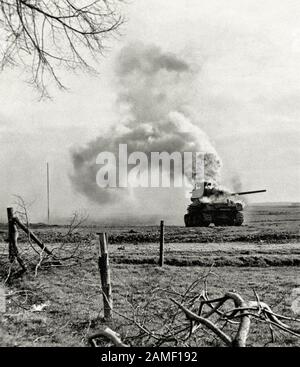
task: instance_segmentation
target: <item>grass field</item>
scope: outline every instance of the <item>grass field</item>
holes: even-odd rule
[[[210,266],[214,263],[214,274],[209,279],[209,290],[212,296],[219,296],[229,290],[235,289],[247,300],[254,299],[253,290],[278,313],[294,317],[291,307],[293,291],[300,286],[299,206],[254,207],[247,212],[245,225],[241,227],[191,228],[172,226],[166,228],[165,267],[157,267],[158,253],[158,227],[152,226],[90,226],[83,228],[81,232],[67,238],[63,237],[67,228],[60,226],[33,225],[34,231],[59,256],[73,255],[59,267],[46,259],[35,275],[35,267],[39,257],[26,242],[20,243],[19,247],[23,257],[27,262],[28,272],[18,277],[16,264],[11,280],[5,284],[7,299],[7,309],[0,319],[0,344],[22,346],[86,346],[88,334],[96,331],[102,324],[102,301],[99,272],[97,267],[98,245],[97,232],[106,231],[109,235],[109,249],[112,268],[112,283],[115,314],[114,320],[109,326],[120,333],[125,341],[133,346],[147,344],[146,340],[140,338],[138,329],[122,316],[132,317],[133,309],[143,310],[143,320],[151,328],[162,328],[176,308],[170,300],[170,289],[174,294],[183,293],[190,283],[207,272]],[[253,322],[248,342],[249,346],[263,346],[271,340],[268,328],[261,323]],[[0,246],[0,278],[5,281],[9,267],[7,256],[6,225],[1,226],[3,241]],[[201,331],[187,345],[209,346],[222,345],[205,331]],[[299,339],[288,334],[279,336],[271,346],[300,346]],[[38,306],[45,304],[44,310],[38,311]],[[25,236],[19,239],[25,241]]]

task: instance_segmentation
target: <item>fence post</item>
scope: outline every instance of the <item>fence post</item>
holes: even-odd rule
[[[23,271],[26,271],[26,267],[19,254],[17,246],[17,242],[18,232],[14,217],[13,208],[9,207],[8,209],[7,207],[8,226],[8,230],[9,250],[9,259],[12,264],[16,258]]]
[[[99,257],[98,262],[100,274],[103,297],[104,313],[104,318],[108,320],[112,319],[113,304],[112,299],[112,294],[110,276],[110,271],[108,251],[107,244],[107,237],[106,233],[98,233],[99,237]]]
[[[8,209],[7,207],[8,227],[8,231],[9,251],[9,259],[12,264],[18,255],[17,242],[17,229],[15,225],[14,220],[13,208],[9,207]]]
[[[164,221],[162,220],[160,224],[160,251],[159,262],[159,266],[163,266],[164,262]]]

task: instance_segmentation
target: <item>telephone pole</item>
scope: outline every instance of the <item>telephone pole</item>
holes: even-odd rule
[[[47,215],[48,225],[50,222],[50,192],[49,175],[49,164],[47,161]]]

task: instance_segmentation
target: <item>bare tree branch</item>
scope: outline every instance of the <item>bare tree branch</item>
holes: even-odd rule
[[[287,334],[300,338],[300,329],[296,327],[294,323],[299,323],[300,319],[281,315],[272,311],[271,307],[260,299],[259,295],[254,291],[255,300],[246,301],[237,291],[224,292],[222,296],[213,298],[208,296],[208,276],[213,275],[211,267],[208,272],[200,276],[185,289],[182,293],[167,289],[156,287],[150,292],[148,291],[143,301],[137,302],[134,295],[134,290],[127,295],[126,300],[130,307],[129,313],[122,313],[114,309],[114,313],[129,323],[117,327],[120,335],[125,328],[125,334],[121,339],[127,344],[139,346],[160,346],[164,345],[197,346],[201,345],[200,339],[208,335],[213,338],[218,345],[222,343],[229,347],[246,347],[252,323],[258,322],[269,328],[271,340],[266,344],[273,343],[278,336]],[[195,290],[202,280],[203,290]],[[169,298],[170,292],[175,298]],[[175,306],[170,305],[170,299]],[[88,343],[92,344],[90,338]],[[285,320],[285,323],[280,320]]]
[[[46,83],[47,78],[55,83],[61,90],[66,88],[57,72],[62,68],[92,72],[97,72],[90,61],[91,56],[95,62],[102,56],[105,48],[104,43],[107,38],[117,33],[119,28],[124,21],[117,6],[123,0],[52,0],[46,1],[42,0],[0,0],[0,64],[2,69],[9,65],[25,67],[31,76],[29,81],[38,89],[42,97],[49,95]]]

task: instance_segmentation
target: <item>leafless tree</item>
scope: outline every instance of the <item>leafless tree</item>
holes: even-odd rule
[[[70,219],[70,223],[69,221],[67,232],[65,236],[67,237],[72,235],[75,232],[73,231],[78,231],[83,224],[88,220],[89,215],[83,211],[75,211]]]
[[[18,65],[29,69],[31,83],[35,85],[43,96],[48,96],[46,79],[49,75],[59,88],[66,88],[58,74],[58,70],[63,66],[68,69],[95,72],[90,55],[96,62],[99,56],[103,54],[104,48],[104,42],[107,37],[116,33],[123,22],[123,18],[120,14],[118,6],[123,0],[9,0],[0,0],[0,60],[2,69],[8,65]]]
[[[27,228],[30,229],[30,220],[29,216],[28,209],[33,205],[34,201],[30,202],[30,203],[25,201],[25,200],[22,196],[18,195],[14,195],[15,199],[15,201],[14,203],[16,207],[15,213],[14,214],[20,217],[21,221],[24,222]],[[28,237],[28,242],[31,243],[31,240],[29,234]]]
[[[26,202],[22,196],[18,195],[14,195],[16,199],[15,204],[16,206],[15,215],[19,216],[20,220],[24,223],[26,227],[30,230],[30,222],[28,210],[33,204],[33,202],[29,203]],[[35,276],[37,276],[38,269],[39,269],[44,259],[45,254],[44,249],[44,248],[39,251],[34,247],[30,237],[30,233],[28,231],[27,237],[27,241],[30,246],[34,251],[36,253],[39,255],[39,259],[36,265],[35,266]]]

